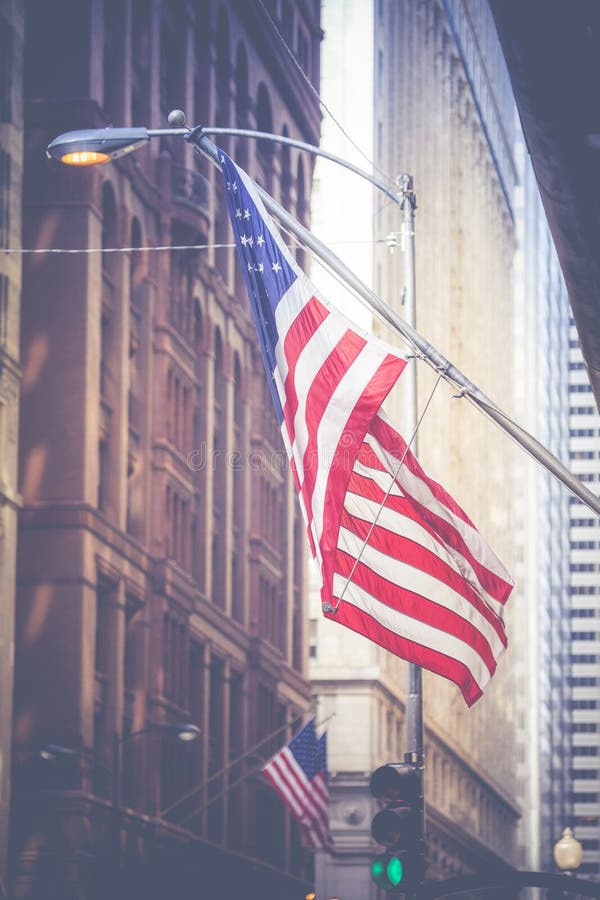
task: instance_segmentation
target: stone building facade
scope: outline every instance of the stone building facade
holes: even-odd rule
[[[416,329],[502,407],[512,407],[513,263],[515,236],[512,199],[516,178],[513,156],[514,105],[508,76],[487,3],[441,0],[359,3],[325,2],[323,94],[381,178],[412,174],[416,193]],[[522,644],[511,639],[511,607],[520,602],[518,585],[507,609],[509,648],[483,698],[469,711],[454,685],[425,671],[423,679],[428,878],[441,879],[518,864],[517,827],[521,812],[518,777],[515,653]],[[369,774],[382,763],[403,761],[406,744],[405,722],[406,664],[331,622],[321,620],[317,597],[311,603],[311,677],[322,715],[336,714],[331,722],[332,818],[338,854],[318,860],[317,887],[325,895],[350,900],[378,895],[369,877],[369,861],[378,850],[369,833],[376,806],[368,792]],[[514,536],[514,447],[482,415],[441,382],[418,432],[418,455],[426,471],[455,496],[511,573],[518,558]],[[356,242],[348,256],[383,299],[402,313],[404,270],[400,210],[376,193],[356,189],[343,194],[345,239]],[[353,89],[347,82],[332,102],[327,92],[336,68],[336,53],[353,58],[357,93],[373,96],[373,117],[352,101]],[[403,377],[386,405],[395,423],[410,437]],[[324,119],[323,146],[360,163],[355,150]],[[436,377],[424,363],[412,363],[417,369],[417,412],[422,413]],[[326,175],[319,170],[316,197],[327,203]],[[326,235],[334,231],[319,208],[312,214]],[[377,332],[394,343],[394,334],[375,321]]]
[[[18,400],[21,372],[19,361],[19,311],[21,283],[21,194],[23,149],[22,116],[22,61],[24,30],[24,13],[21,4],[15,1],[4,3],[0,11],[0,596],[2,600],[0,607],[0,877],[4,883],[6,875],[12,732],[12,714],[17,516],[20,504],[17,481],[18,459]]]
[[[229,0],[139,2],[135,0],[62,0],[55,4],[25,3],[23,236],[27,248],[77,250],[28,256],[23,270],[20,480],[23,502],[19,526],[14,727],[15,757],[11,827],[12,897],[40,897],[153,896],[210,886],[228,897],[301,898],[311,885],[310,861],[300,844],[299,831],[276,794],[257,773],[262,761],[283,744],[311,705],[306,675],[304,535],[276,424],[232,243],[219,173],[180,139],[165,137],[110,165],[76,171],[45,158],[46,143],[62,131],[113,124],[166,128],[169,109],[183,108],[194,123],[256,128],[318,143],[320,116],[315,96],[287,56],[277,34],[280,28],[313,84],[319,84],[319,0],[266,4]],[[223,140],[223,147],[306,223],[312,166],[295,152],[241,140]],[[186,746],[173,740],[166,726],[184,722],[198,726],[201,737]],[[12,293],[18,295],[18,273],[8,268]],[[8,349],[16,360],[15,329]]]

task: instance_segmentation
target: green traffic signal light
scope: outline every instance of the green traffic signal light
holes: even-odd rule
[[[403,881],[405,869],[404,864],[399,854],[387,853],[375,857],[371,864],[371,875],[374,882],[383,890],[391,890],[399,887]]]
[[[392,856],[388,861],[386,868],[386,872],[388,880],[394,887],[398,886],[401,882],[403,878],[404,870],[402,862],[400,858],[396,856]]]
[[[371,874],[374,881],[378,883],[382,880],[385,870],[385,866],[382,857],[378,856],[372,861],[371,866]]]

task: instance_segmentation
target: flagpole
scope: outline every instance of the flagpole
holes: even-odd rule
[[[467,399],[494,422],[570,491],[595,513],[600,515],[600,499],[572,474],[556,456],[505,413],[456,367],[394,310],[369,288],[322,242],[311,232],[303,226],[263,189],[257,185],[260,196],[267,210],[279,220],[281,224],[322,260],[331,270],[345,281],[367,304],[370,308],[416,348],[425,362],[459,389],[459,395]],[[201,125],[187,132],[186,139],[191,145],[207,155],[220,167],[218,148],[204,133]]]
[[[416,202],[412,177],[406,173],[398,178],[399,190],[398,194],[402,213],[401,249],[403,257],[404,277],[404,303],[405,319],[413,329],[416,324],[416,295],[414,225]],[[407,760],[416,763],[421,769],[423,765],[423,719],[422,696],[422,671],[420,666],[409,662],[408,670],[406,706],[406,748]],[[417,390],[416,365],[410,365],[404,374],[407,379],[407,397],[408,431],[412,436],[412,451],[418,456],[416,427],[417,423]]]
[[[413,662],[408,662],[406,703],[405,709],[406,743],[405,761],[418,767],[420,794],[418,804],[420,850],[423,860],[425,859],[425,817],[424,794],[424,746],[422,668]],[[412,175],[402,174],[397,181],[399,188],[398,195],[402,214],[401,229],[401,249],[403,258],[404,278],[404,305],[405,319],[412,329],[416,327],[415,225],[415,213],[417,206]],[[412,450],[418,456],[418,413],[416,364],[412,364],[405,371],[407,400],[408,429],[412,437]]]

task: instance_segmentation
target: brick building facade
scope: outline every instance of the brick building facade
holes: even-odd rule
[[[154,2],[86,0],[76,6],[66,1],[54,4],[26,3],[23,240],[28,249],[59,248],[81,252],[29,256],[23,270],[20,486],[23,496],[18,549],[11,880],[15,897],[115,897],[115,868],[129,891],[164,897],[165,890],[222,886],[223,896],[302,898],[312,877],[296,828],[278,798],[253,770],[280,745],[311,704],[305,657],[304,538],[233,249],[219,173],[179,138],[162,138],[114,164],[76,171],[45,159],[44,147],[60,131],[113,124],[164,127],[170,108],[184,108],[193,123],[254,127],[318,143],[319,103],[288,57],[262,5],[243,2]],[[305,222],[311,177],[310,161],[268,145],[226,139],[222,146]],[[266,4],[314,84],[319,78],[319,2]],[[202,730],[199,739],[184,745],[172,739],[164,725],[190,721]],[[45,761],[36,751],[50,743],[63,747]]]

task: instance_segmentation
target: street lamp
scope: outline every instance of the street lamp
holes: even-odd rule
[[[554,846],[553,850],[553,854],[555,862],[564,875],[574,877],[575,873],[582,861],[582,845],[575,837],[571,828],[568,827],[563,830],[561,837]],[[558,900],[558,898],[564,898],[574,895],[575,891],[567,890],[563,890],[549,893],[549,900]]]
[[[115,870],[118,875],[121,862],[121,802],[122,758],[121,749],[123,744],[134,738],[152,731],[157,731],[170,736],[185,743],[189,743],[197,739],[201,733],[200,728],[192,723],[152,723],[141,729],[122,735],[114,732],[113,739],[112,797],[113,837],[113,847]]]
[[[575,837],[570,827],[563,830],[561,838],[557,842],[554,847],[553,853],[556,864],[566,874],[570,874],[580,866],[582,859],[582,845]]]

